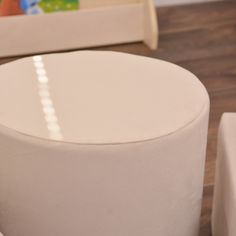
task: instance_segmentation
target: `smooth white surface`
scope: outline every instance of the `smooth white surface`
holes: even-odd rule
[[[168,6],[175,5],[188,4],[197,3],[212,2],[216,0],[155,0],[156,7],[157,6]],[[221,1],[223,0],[218,0]]]
[[[4,65],[0,67],[0,124],[22,133],[36,137],[58,139],[68,142],[93,144],[134,142],[152,139],[167,135],[181,129],[193,121],[202,111],[208,100],[206,91],[193,74],[175,65],[155,59],[113,52],[93,52],[86,51],[77,53],[57,54],[23,59]],[[59,132],[59,138],[53,138],[52,130]]]
[[[236,158],[235,160],[236,152],[236,113],[225,113],[222,117],[220,125],[219,134],[217,158],[216,169],[216,173],[214,193],[213,209],[212,220],[212,230],[213,236],[235,236],[236,234],[236,174],[235,170],[236,166]]]

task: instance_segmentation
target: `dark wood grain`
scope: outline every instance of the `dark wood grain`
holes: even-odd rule
[[[200,236],[211,236],[210,221],[213,192],[215,163],[218,125],[223,112],[236,112],[236,2],[232,1],[224,1],[222,2],[215,2],[182,6],[166,7],[157,9],[160,29],[160,42],[158,50],[154,51],[149,50],[144,44],[140,43],[112,46],[93,49],[96,50],[110,50],[123,52],[163,59],[177,64],[191,71],[198,76],[198,77],[206,87],[209,93],[211,100],[211,108],[207,152],[207,156],[205,176],[204,195],[202,207],[201,227]],[[0,64],[16,59],[14,58],[0,59]]]
[[[200,236],[211,236],[211,228],[210,217],[212,209],[212,202],[213,190],[213,186],[211,185],[204,187],[204,196],[202,204],[201,224]]]
[[[217,25],[225,25],[235,23],[235,18],[236,10],[234,1],[222,1],[224,2],[197,4],[189,5],[174,7],[169,7],[161,8],[159,12],[159,21],[161,26],[160,28],[161,34],[185,31],[190,31],[195,29],[204,28],[214,27]]]

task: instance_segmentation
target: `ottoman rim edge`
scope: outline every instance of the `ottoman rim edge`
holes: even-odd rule
[[[159,140],[166,137],[174,135],[186,129],[192,125],[195,122],[200,119],[205,114],[209,114],[209,110],[210,104],[209,96],[207,96],[208,98],[201,111],[200,112],[194,119],[187,123],[183,126],[164,135],[158,136],[156,137],[139,140],[130,141],[122,142],[112,142],[96,143],[90,142],[92,143],[80,142],[75,142],[63,140],[56,140],[44,138],[37,136],[32,135],[25,133],[19,131],[0,124],[0,138],[2,136],[1,135],[6,136],[12,139],[18,140],[22,142],[30,143],[39,146],[49,147],[53,144],[58,146],[58,144],[64,145],[83,146],[116,146],[120,145],[137,144],[141,143],[154,141]]]

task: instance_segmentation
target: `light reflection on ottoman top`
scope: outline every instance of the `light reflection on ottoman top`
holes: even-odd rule
[[[83,51],[79,52],[29,57],[0,66],[0,124],[21,133],[39,138],[86,144],[110,144],[142,141],[157,138],[174,132],[186,126],[198,117],[208,102],[208,96],[205,89],[196,77],[188,71],[170,63],[155,59],[114,52],[102,52]]]

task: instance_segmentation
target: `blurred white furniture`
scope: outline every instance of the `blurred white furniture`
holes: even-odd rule
[[[156,49],[158,40],[158,30],[156,12],[155,6],[153,0],[80,0],[80,11],[63,12],[48,14],[33,15],[27,16],[23,15],[6,17],[1,17],[0,30],[0,57],[12,56],[24,54],[29,54],[43,52],[48,52],[78,48],[84,48],[141,41],[145,42],[151,49]]]
[[[0,226],[0,230],[7,236],[73,236],[77,235],[90,236],[197,236],[198,232],[202,193],[209,106],[208,94],[203,86],[193,74],[173,64],[158,60],[126,54],[109,52],[95,52],[83,51],[78,53],[60,54],[30,57],[0,66]]]
[[[236,236],[236,170],[235,172],[236,164],[236,113],[225,113],[222,117],[219,131],[218,144],[217,165],[216,170],[216,174],[215,187],[213,208],[212,225],[213,236]]]

